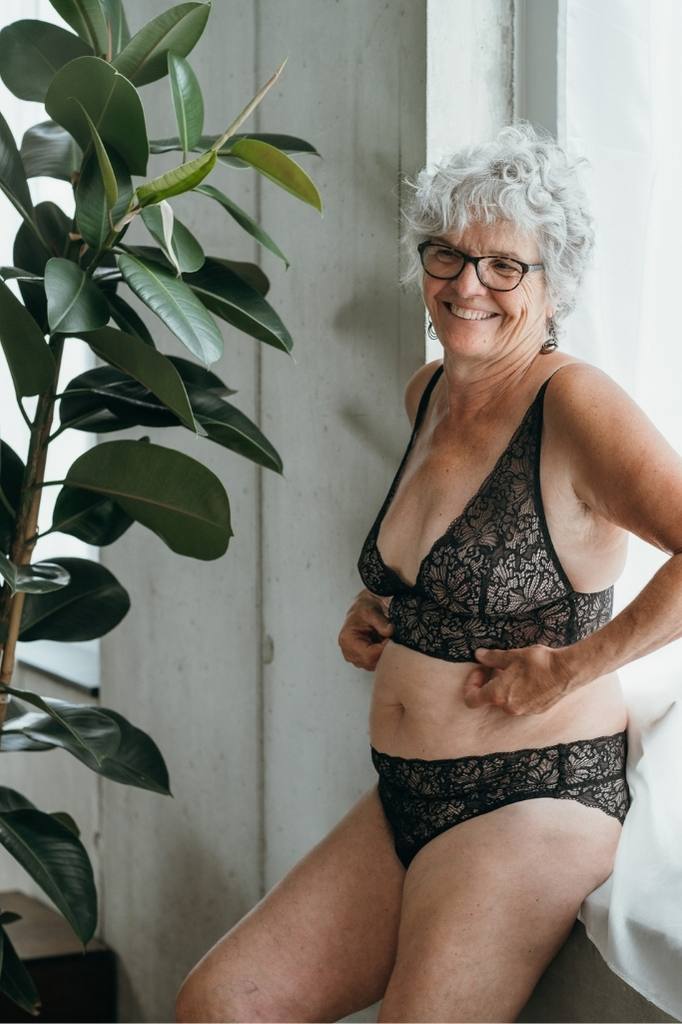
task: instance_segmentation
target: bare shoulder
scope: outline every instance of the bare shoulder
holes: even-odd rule
[[[611,522],[639,536],[661,550],[672,552],[682,549],[682,523],[678,511],[682,502],[682,458],[634,399],[608,373],[589,363],[578,360],[560,367],[548,384],[544,405],[544,417],[548,431],[563,447],[571,469],[573,488],[577,496],[592,510]]]
[[[404,399],[406,411],[411,425],[415,424],[414,423],[420,400],[428,383],[438,366],[442,363],[442,359],[435,359],[419,367],[409,379],[406,385]]]

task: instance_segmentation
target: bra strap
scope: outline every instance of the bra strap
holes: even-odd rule
[[[415,419],[414,432],[418,430],[426,410],[431,394],[440,375],[442,373],[444,364],[442,362],[436,369],[429,380],[422,394]]]

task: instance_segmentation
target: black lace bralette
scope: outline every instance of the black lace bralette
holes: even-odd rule
[[[552,374],[543,383],[508,444],[481,486],[422,560],[414,586],[384,563],[376,543],[380,527],[397,487],[433,389],[443,369],[442,363],[434,372],[421,397],[411,437],[387,495],[362,548],[357,566],[364,585],[374,594],[391,597],[387,616],[395,627],[390,640],[438,659],[473,662],[476,647],[509,648],[540,644],[555,647],[567,646],[602,627],[612,617],[614,585],[597,592],[574,591],[555,551],[546,522],[540,487],[540,447],[544,394]]]

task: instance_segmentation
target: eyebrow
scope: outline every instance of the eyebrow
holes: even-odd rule
[[[512,250],[507,250],[506,252],[500,251],[494,251],[485,255],[508,256],[515,258],[521,262],[525,262],[522,257]],[[430,236],[433,241],[441,243],[451,248],[457,248],[441,236]]]

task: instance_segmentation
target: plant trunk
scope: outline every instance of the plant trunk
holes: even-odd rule
[[[31,429],[28,454],[20,495],[16,522],[10,554],[11,561],[19,567],[30,563],[38,532],[38,522],[50,433],[52,425],[64,339],[59,337],[51,340],[50,344],[56,364],[55,376],[49,390],[40,395]],[[13,596],[6,582],[0,595],[0,624],[7,624],[7,633],[2,650],[2,659],[0,663],[0,683],[10,685],[15,663],[15,650],[18,637],[25,594],[17,591]],[[0,726],[4,720],[8,703],[0,700]]]

